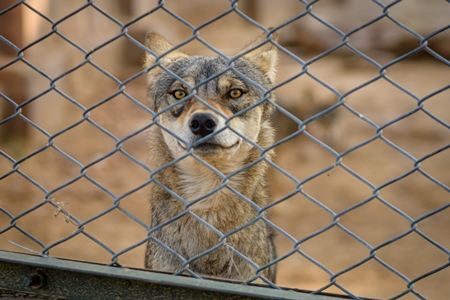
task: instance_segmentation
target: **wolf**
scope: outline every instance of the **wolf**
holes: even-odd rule
[[[156,113],[156,123],[150,127],[148,144],[152,169],[156,171],[150,194],[152,231],[147,244],[145,259],[145,268],[175,273],[191,273],[246,282],[264,283],[268,280],[275,282],[276,268],[273,262],[276,258],[272,229],[267,223],[264,208],[271,202],[266,175],[268,164],[273,158],[274,131],[270,117],[274,109],[275,94],[271,90],[275,82],[277,56],[276,33],[272,33],[272,42],[264,33],[236,55],[233,60],[223,57],[190,56],[176,49],[161,35],[152,31],[146,35],[145,45],[150,51],[146,51],[144,66],[147,70],[149,107]]]

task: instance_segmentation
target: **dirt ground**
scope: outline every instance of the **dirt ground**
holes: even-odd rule
[[[278,257],[286,257],[278,263],[277,285],[312,290],[320,289],[328,284],[332,273],[339,287],[331,286],[327,291],[382,299],[392,297],[407,289],[405,278],[413,280],[448,263],[450,247],[450,175],[450,134],[447,126],[450,122],[450,68],[434,60],[408,60],[388,67],[385,77],[364,85],[379,75],[378,69],[359,58],[325,57],[311,64],[308,72],[342,93],[348,93],[344,104],[329,113],[310,121],[311,117],[338,101],[338,97],[306,73],[277,89],[278,103],[303,121],[307,120],[306,133],[295,134],[299,126],[278,111],[274,117],[278,141],[292,137],[276,146],[276,167],[271,168],[269,178],[274,204],[269,210],[271,220],[277,227],[276,244]],[[78,77],[71,74],[60,80],[63,92],[79,102],[77,106],[53,90],[30,104],[37,113],[28,117],[47,133],[31,128],[30,139],[9,141],[0,146],[0,249],[28,253],[20,245],[34,251],[49,250],[51,256],[105,263],[109,263],[113,253],[118,254],[118,262],[125,266],[143,268],[144,245],[134,246],[146,238],[146,230],[139,222],[149,222],[147,157],[145,128],[152,115],[142,107],[146,105],[145,80],[142,76],[126,84],[125,92],[108,99],[118,88],[116,84],[88,63],[76,71],[84,75],[83,85],[77,84]],[[414,290],[429,299],[443,299],[450,294],[450,267],[414,282]],[[278,76],[278,84],[302,71],[302,66],[282,53]],[[51,194],[53,201],[85,225],[81,231],[52,205],[43,201],[46,193]],[[138,67],[126,69],[117,76],[121,81],[140,71]],[[425,99],[422,110],[417,110],[419,99]],[[409,294],[400,299],[417,299],[415,295]],[[139,105],[130,100],[129,95],[138,100]],[[86,115],[81,106],[89,109]]]

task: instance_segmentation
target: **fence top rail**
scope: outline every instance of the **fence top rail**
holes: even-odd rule
[[[85,262],[32,255],[4,251],[0,251],[0,273],[4,275],[0,279],[0,290],[13,291],[35,295],[67,298],[90,299],[109,295],[123,299],[135,299],[152,296],[165,297],[172,299],[212,299],[225,299],[233,295],[233,299],[288,299],[317,300],[350,299],[346,296],[327,294],[315,295],[303,293],[302,291],[293,289],[277,290],[255,285],[245,285],[219,280],[203,280],[182,276],[176,276],[157,272],[153,272],[131,268],[114,267]],[[42,282],[36,283],[32,276],[38,276]],[[93,284],[96,280],[100,284]]]

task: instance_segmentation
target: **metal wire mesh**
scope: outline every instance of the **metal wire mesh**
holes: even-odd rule
[[[0,12],[0,17],[19,7],[25,8],[46,22],[51,28],[48,33],[20,48],[1,35],[0,41],[15,51],[16,55],[1,65],[0,70],[5,70],[19,63],[38,74],[47,82],[48,87],[32,95],[21,103],[2,92],[3,105],[14,106],[14,113],[0,120],[0,127],[17,118],[32,127],[35,134],[46,139],[46,143],[27,153],[14,152],[5,144],[0,149],[0,181],[20,177],[33,185],[33,194],[44,195],[43,199],[15,212],[7,210],[7,201],[18,202],[21,193],[2,195],[0,213],[2,220],[0,234],[4,235],[15,230],[33,242],[34,247],[25,247],[11,241],[24,250],[47,256],[58,246],[80,235],[84,236],[108,252],[110,256],[108,264],[121,266],[120,258],[145,244],[151,238],[183,262],[183,267],[177,274],[186,272],[197,278],[203,277],[189,269],[189,264],[224,245],[255,268],[255,277],[248,282],[261,278],[273,288],[282,288],[261,276],[262,270],[291,257],[299,257],[326,273],[330,281],[326,284],[314,289],[315,294],[332,288],[356,299],[359,293],[341,283],[341,279],[369,262],[376,262],[402,281],[400,291],[387,297],[400,298],[407,295],[425,299],[416,288],[426,278],[447,271],[447,280],[450,252],[447,241],[419,227],[434,217],[448,211],[450,204],[448,178],[438,178],[421,166],[430,159],[439,155],[438,162],[445,165],[450,146],[447,120],[425,106],[432,98],[449,91],[449,83],[423,96],[419,96],[401,83],[387,75],[388,70],[418,53],[427,53],[435,62],[449,67],[450,61],[429,45],[429,41],[449,29],[449,24],[422,35],[400,22],[390,12],[403,1],[369,1],[377,12],[377,16],[366,20],[360,26],[343,31],[314,11],[320,1],[299,1],[302,11],[269,30],[239,10],[239,1],[229,1],[229,8],[198,26],[193,25],[173,11],[165,1],[160,1],[153,7],[130,19],[119,20],[97,1],[90,0],[55,21],[27,1],[18,1]],[[266,207],[258,207],[238,191],[226,185],[228,180],[239,172],[224,175],[190,151],[170,165],[190,155],[218,174],[223,181],[220,186],[190,203],[157,181],[156,174],[169,165],[153,170],[126,145],[144,133],[152,126],[163,126],[157,122],[157,116],[171,109],[173,105],[158,113],[151,111],[145,104],[145,99],[138,99],[125,89],[144,76],[152,68],[159,66],[178,80],[184,80],[159,64],[121,79],[93,57],[120,39],[125,39],[144,52],[149,50],[127,31],[142,19],[151,17],[158,12],[164,12],[187,27],[193,34],[174,48],[180,48],[192,42],[197,42],[216,54],[228,60],[229,66],[224,72],[233,68],[234,58],[230,58],[199,35],[204,28],[233,13],[265,33],[269,42],[274,32],[282,32],[284,28],[303,18],[312,18],[333,32],[339,42],[305,60],[282,45],[276,45],[283,56],[298,66],[295,75],[280,81],[270,90],[264,90],[264,97],[254,105],[236,114],[235,118],[268,100],[270,92],[275,91],[299,78],[309,78],[334,96],[336,100],[325,108],[302,119],[279,104],[273,103],[278,111],[295,123],[295,131],[284,136],[267,149],[260,149],[261,157],[254,164],[264,160],[295,188]],[[193,213],[189,207],[223,188],[227,188],[258,210],[259,217],[232,232],[222,233]],[[218,245],[188,260],[152,236],[153,231],[189,213],[219,236]],[[227,237],[259,220],[264,220],[284,239],[289,240],[292,246],[267,266],[257,266],[226,242]],[[410,34],[417,44],[410,50],[384,63],[380,63],[351,42],[352,38],[378,22],[387,20],[395,27]],[[415,106],[383,122],[379,122],[363,114],[347,100],[368,86],[380,81],[387,82],[400,94],[414,100]],[[266,152],[299,137],[304,137],[332,157],[332,162],[307,175],[302,179],[286,170],[277,163],[266,160]],[[385,260],[377,253],[413,234],[419,236],[446,258],[438,265],[428,266],[424,272],[413,276],[404,274],[393,264]],[[153,228],[122,203],[147,187],[152,183],[158,185],[185,205],[186,211],[169,221]],[[277,223],[264,217],[264,213],[299,195],[331,217],[331,222],[300,237],[294,236]],[[316,63],[344,49],[376,70],[376,75],[343,92],[337,87],[312,71]],[[391,237],[378,243],[370,242],[341,222],[348,214],[375,202],[388,209],[391,217],[408,224],[408,229],[392,233]],[[407,161],[401,172],[380,183],[374,183],[354,167],[346,164],[346,158],[374,142],[381,142]],[[440,145],[420,155],[412,154],[384,132],[419,112],[445,132]],[[370,195],[355,202],[341,210],[333,209],[306,186],[338,168],[370,190]],[[393,199],[382,196],[385,190],[413,174],[421,174],[421,182],[431,182],[431,188],[439,190],[443,198],[439,204],[416,217],[395,205]],[[342,110],[358,119],[358,126],[368,126],[374,133],[341,151],[327,141],[310,132],[308,126],[338,110]],[[313,252],[306,250],[308,242],[328,233],[335,229],[365,248],[366,255],[355,262],[337,271],[316,258]],[[109,26],[114,28],[115,34],[88,50],[60,30],[66,21],[88,9],[109,20]],[[47,73],[45,67],[28,59],[27,51],[55,35],[84,58],[54,76]],[[52,134],[31,116],[23,114],[24,107],[35,105],[50,93],[57,96],[81,113],[80,117]],[[59,83],[84,67],[89,67],[108,79],[116,86],[116,91],[90,104],[69,94]],[[134,242],[115,250],[90,230],[92,224],[99,224],[109,213],[119,211],[146,232],[145,236]],[[113,200],[112,204],[86,218],[71,213],[65,201],[61,201],[54,195],[81,181],[89,183]],[[151,121],[136,129],[118,134],[109,130],[96,115],[97,109],[114,100],[118,96],[135,106]],[[90,173],[93,169],[119,155],[140,172],[147,174],[147,179],[125,191],[115,192]],[[82,124],[89,124],[94,131],[98,131],[114,145],[99,155],[94,155],[86,161],[80,161],[71,149],[60,147],[58,140]],[[54,215],[63,214],[66,221],[76,226],[76,231],[50,242],[43,242],[21,223],[26,216],[48,208],[53,207]],[[70,174],[63,183],[49,185],[44,177],[37,177],[25,171],[27,164],[37,156],[50,151],[77,167],[78,175]],[[207,107],[214,110],[207,102],[194,94],[195,99]],[[41,173],[47,172],[54,165],[41,165]],[[221,74],[216,74],[193,87],[198,87]],[[179,139],[167,128],[162,129]],[[295,148],[289,151],[303,151]],[[78,192],[83,196],[82,187]]]

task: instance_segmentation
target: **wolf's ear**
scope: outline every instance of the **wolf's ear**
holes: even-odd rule
[[[151,32],[147,34],[145,41],[145,46],[155,53],[155,54],[159,56],[173,48],[173,45],[168,42],[164,37],[159,34],[154,32]],[[178,50],[174,50],[162,57],[160,59],[161,64],[165,65],[178,59],[184,57],[188,57],[188,55]],[[145,56],[144,67],[147,68],[153,65],[156,61],[156,57],[151,54],[146,52]]]
[[[276,73],[276,64],[278,59],[277,54],[277,47],[272,44],[267,38],[266,33],[263,33],[255,40],[249,45],[239,52],[238,54],[245,53],[251,49],[255,49],[241,56],[241,57],[250,61],[254,64],[269,78],[272,83],[275,81]],[[275,43],[278,39],[278,35],[275,31],[272,34],[272,39]],[[256,46],[262,42],[268,41],[258,47]]]

